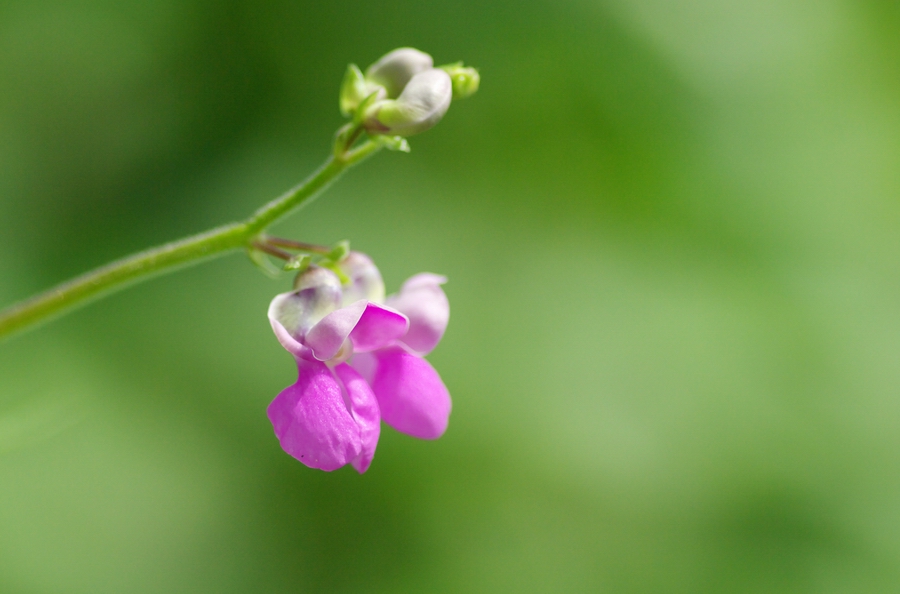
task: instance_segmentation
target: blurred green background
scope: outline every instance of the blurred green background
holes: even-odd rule
[[[269,330],[267,302],[291,280],[270,281],[240,253],[130,289],[0,345],[0,591],[13,593],[228,592],[898,592],[900,582],[900,4],[873,0],[761,0],[746,3],[699,0],[373,2],[157,0],[147,2],[0,0],[0,306],[119,256],[241,217],[304,177],[325,158],[338,125],[337,92],[347,62],[366,65],[396,46],[417,46],[442,63],[463,60],[481,69],[482,91],[453,107],[438,128],[411,139],[412,154],[381,154],[351,172],[318,201],[273,230],[284,236],[327,244],[346,238],[378,261],[390,291],[419,271],[446,273],[453,316],[445,340],[430,357],[455,398],[449,432],[437,442],[417,441],[385,428],[370,472],[313,472],[281,452],[264,412],[269,401],[295,378],[295,366]]]

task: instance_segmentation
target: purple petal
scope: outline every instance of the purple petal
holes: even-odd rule
[[[446,277],[429,273],[422,273],[412,277],[405,282],[398,294],[388,297],[385,303],[409,317],[409,331],[401,340],[415,351],[423,355],[429,353],[441,339],[449,321],[449,302],[440,285],[446,282]]]
[[[298,381],[284,390],[272,401],[266,411],[284,451],[308,466],[328,471],[336,470],[358,457],[362,449],[359,426],[347,409],[340,385],[324,363],[298,359]]]
[[[376,398],[369,385],[353,368],[346,364],[340,364],[335,367],[334,371],[338,378],[344,385],[350,405],[350,411],[359,428],[361,444],[361,453],[350,462],[359,473],[364,473],[368,468],[374,456],[380,433],[380,411]]]
[[[400,338],[406,334],[410,323],[404,315],[390,308],[375,303],[369,302],[363,314],[350,334],[355,352],[367,352],[384,346]]]
[[[353,364],[363,375],[371,378],[371,385],[377,399],[383,420],[398,431],[423,439],[435,439],[441,436],[447,428],[451,406],[449,393],[435,370],[426,360],[395,345],[355,359]]]
[[[306,335],[305,342],[312,350],[316,359],[324,361],[330,359],[336,355],[359,321],[366,309],[367,303],[364,299],[348,306],[333,311],[316,324]]]

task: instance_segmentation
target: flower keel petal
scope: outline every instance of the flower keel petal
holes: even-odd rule
[[[340,385],[324,363],[298,359],[298,380],[279,394],[268,407],[267,413],[283,450],[309,467],[330,471],[337,469],[357,458],[362,450],[359,426],[347,409]]]
[[[338,364],[333,371],[343,384],[349,401],[350,411],[359,428],[361,444],[361,450],[359,455],[350,462],[359,473],[363,473],[367,470],[373,459],[380,433],[380,410],[375,396],[367,382],[353,368],[346,364]]]

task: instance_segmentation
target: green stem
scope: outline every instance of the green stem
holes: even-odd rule
[[[193,264],[242,248],[250,248],[257,236],[270,225],[311,200],[330,185],[346,169],[378,151],[383,145],[371,138],[355,149],[342,151],[330,158],[304,182],[259,209],[245,221],[231,224],[144,251],[111,263],[68,281],[0,312],[0,339],[71,310],[102,296],[158,274]]]

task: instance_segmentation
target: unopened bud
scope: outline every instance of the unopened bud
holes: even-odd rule
[[[388,99],[375,102],[365,110],[364,123],[367,131],[373,134],[386,134],[398,136],[409,136],[426,130],[434,126],[445,114],[451,102],[453,93],[451,78],[446,71],[438,69],[430,69],[419,73],[412,77],[396,100]]]
[[[480,82],[480,76],[477,70],[472,67],[465,67],[461,61],[457,63],[439,67],[448,73],[452,81],[453,97],[454,100],[468,98],[478,90]]]
[[[430,55],[413,48],[400,48],[390,52],[367,68],[365,79],[370,83],[382,86],[387,92],[387,98],[398,98],[406,86],[415,75],[433,68],[433,60]]]
[[[385,287],[379,270],[368,256],[360,252],[350,251],[338,266],[347,278],[349,282],[342,287],[343,293],[343,306],[349,305],[359,300],[364,299],[378,303],[384,302],[385,296]]]

